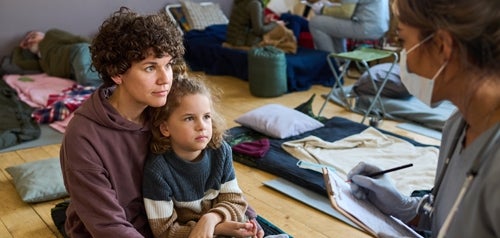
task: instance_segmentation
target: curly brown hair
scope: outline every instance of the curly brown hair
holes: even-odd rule
[[[211,148],[216,148],[220,147],[225,135],[225,120],[217,111],[215,107],[217,106],[220,99],[220,91],[217,91],[206,84],[203,79],[197,76],[179,77],[172,85],[171,89],[167,97],[167,102],[164,106],[156,108],[151,108],[149,112],[151,120],[152,140],[150,146],[151,151],[156,154],[161,154],[171,150],[171,140],[160,133],[160,125],[169,118],[173,110],[179,107],[183,97],[188,95],[199,94],[206,95],[210,100],[211,107],[212,131],[212,137],[208,145]]]
[[[183,43],[182,36],[176,27],[173,21],[167,16],[165,12],[160,12],[156,14],[142,16],[126,7],[121,7],[118,11],[114,12],[109,18],[104,21],[99,30],[90,47],[92,58],[92,64],[100,75],[104,86],[110,86],[115,84],[110,77],[125,73],[131,66],[133,62],[138,62],[146,58],[151,51],[158,57],[162,57],[166,55],[171,56],[174,67],[174,74],[182,71],[184,62],[182,59],[185,51]],[[176,70],[176,66],[181,68]]]

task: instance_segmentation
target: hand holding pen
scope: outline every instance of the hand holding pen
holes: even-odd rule
[[[413,165],[414,164],[410,163],[408,164],[407,164],[399,166],[384,170],[376,171],[377,172],[372,172],[366,175],[363,175],[372,178],[383,175],[390,172],[396,171],[413,166]],[[351,182],[351,180],[349,179],[345,182]]]
[[[386,173],[410,167],[413,165],[409,164],[385,170],[383,170],[375,166],[361,162],[357,165],[348,173],[347,178],[350,182],[351,192],[356,198],[369,200],[374,205],[385,214],[392,215],[400,219],[404,222],[411,220],[416,214],[416,208],[418,205],[418,199],[401,194],[389,178],[383,175]]]

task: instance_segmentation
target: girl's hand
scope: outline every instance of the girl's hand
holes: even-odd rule
[[[240,222],[228,221],[220,223],[215,227],[215,235],[219,235],[235,237],[257,237],[257,226],[253,221],[249,221],[244,223]]]
[[[215,232],[215,228],[222,218],[217,214],[215,213],[205,213],[207,214],[203,215],[193,228],[189,234],[189,238],[211,238],[214,236]]]

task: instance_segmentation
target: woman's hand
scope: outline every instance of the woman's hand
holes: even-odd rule
[[[395,216],[406,223],[410,222],[417,214],[416,208],[418,207],[418,198],[405,196],[398,191],[387,175],[382,175],[375,178],[367,177],[366,175],[381,171],[381,169],[373,165],[361,162],[353,168],[347,175],[347,179],[350,180],[351,192],[357,199],[366,199],[376,206],[381,211],[386,214]]]

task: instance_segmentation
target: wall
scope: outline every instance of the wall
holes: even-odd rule
[[[96,33],[102,21],[121,6],[126,6],[142,14],[147,14],[157,12],[164,9],[166,3],[175,3],[179,0],[0,0],[0,56],[8,55],[14,47],[28,30],[36,30],[45,31],[51,28],[58,28],[79,35],[91,37]],[[223,11],[228,17],[233,0],[213,0],[211,1],[219,3]],[[194,2],[202,2],[199,0],[191,0]]]

